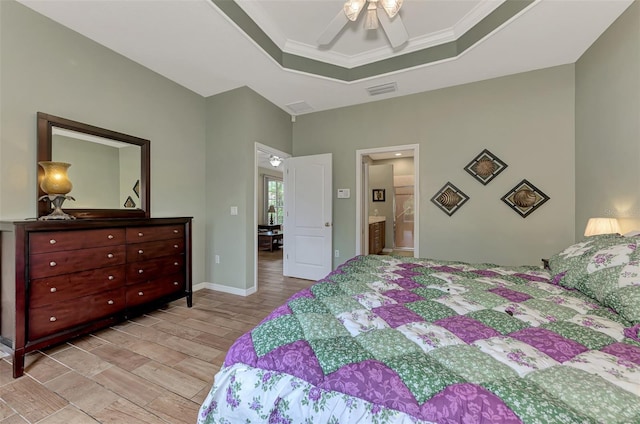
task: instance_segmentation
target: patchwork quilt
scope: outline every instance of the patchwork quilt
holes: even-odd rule
[[[558,284],[567,273],[559,277],[550,271],[532,267],[510,267],[385,256],[358,256],[309,288],[296,294],[233,344],[199,413],[199,423],[562,423],[640,423],[640,322],[629,321],[608,306],[574,288],[566,288]]]

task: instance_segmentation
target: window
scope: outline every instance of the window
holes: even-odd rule
[[[265,201],[264,209],[265,213],[265,218],[264,223],[271,224],[270,217],[273,216],[273,225],[277,224],[282,225],[284,217],[284,185],[282,179],[277,177],[265,175],[264,179],[265,181],[265,193],[264,197]],[[273,205],[275,209],[275,213],[270,214],[266,211]]]

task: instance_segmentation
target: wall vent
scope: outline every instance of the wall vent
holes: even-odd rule
[[[292,103],[284,105],[295,115],[310,112],[314,110],[309,104],[304,101],[301,101]]]
[[[390,83],[382,84],[374,86],[368,87],[365,89],[368,91],[369,95],[373,96],[388,93],[397,91],[397,84],[396,82],[392,82]]]

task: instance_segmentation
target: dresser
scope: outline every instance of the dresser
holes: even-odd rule
[[[369,254],[380,254],[385,246],[385,240],[386,234],[385,227],[386,225],[384,217],[375,217],[378,219],[370,219],[369,228]]]
[[[29,352],[57,344],[155,309],[171,301],[185,297],[187,306],[192,306],[191,255],[191,218],[136,218],[132,219],[94,219],[66,221],[25,221],[0,223],[2,292],[1,342],[13,350],[13,376],[18,377],[24,373],[24,355]]]

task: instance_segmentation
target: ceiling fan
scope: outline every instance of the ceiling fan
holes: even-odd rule
[[[408,34],[399,16],[394,19],[403,3],[403,0],[347,0],[342,9],[330,23],[318,39],[318,44],[322,46],[330,44],[349,21],[356,21],[362,11],[367,5],[364,25],[365,29],[378,29],[378,22],[381,24],[388,39],[393,48],[397,48],[403,44],[408,40]]]

